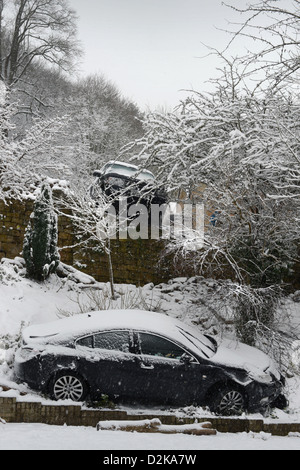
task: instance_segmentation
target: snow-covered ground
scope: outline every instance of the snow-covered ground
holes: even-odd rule
[[[14,260],[3,260],[0,265],[0,396],[6,394],[1,385],[14,388],[17,394],[21,391],[28,391],[25,385],[15,384],[12,370],[14,353],[18,343],[20,331],[24,326],[52,321],[60,317],[85,311],[96,305],[100,309],[123,308],[139,308],[160,311],[178,318],[189,323],[197,324],[211,334],[228,336],[232,335],[232,326],[230,322],[230,305],[226,303],[226,295],[212,280],[206,280],[178,278],[158,286],[148,285],[143,288],[125,285],[117,285],[118,300],[113,302],[109,298],[109,285],[96,283],[94,279],[62,264],[60,276],[53,275],[42,285],[25,278],[24,266],[21,257]],[[220,433],[214,436],[166,435],[131,433],[104,430],[100,431],[90,428],[65,426],[61,427],[38,424],[11,424],[5,423],[0,421],[0,449],[101,449],[105,450],[172,449],[300,449],[300,434],[294,434],[284,438],[272,436],[266,433],[242,433],[238,434]],[[272,416],[263,419],[285,422],[300,422],[300,376],[294,375],[287,380],[287,392],[290,403],[288,410],[274,410]],[[291,341],[291,348],[295,346],[300,322],[300,304],[289,299],[290,311],[289,322],[293,330],[294,337]],[[297,370],[297,350],[290,356]],[[249,417],[262,419],[262,415],[252,415]],[[228,321],[220,323],[220,317]],[[202,409],[194,411],[201,415]],[[209,412],[205,411],[205,416],[209,418]]]
[[[214,436],[198,436],[179,434],[154,434],[118,431],[98,431],[94,428],[89,427],[50,426],[42,424],[0,424],[0,450],[87,450],[118,451],[115,455],[120,456],[127,451],[134,457],[137,450],[151,451],[166,451],[164,455],[180,450],[179,454],[194,455],[193,451],[204,450],[300,450],[300,435],[291,435],[287,437],[272,436],[266,433],[240,433],[236,434],[226,433],[218,433]],[[99,455],[97,454],[97,464],[102,463]]]

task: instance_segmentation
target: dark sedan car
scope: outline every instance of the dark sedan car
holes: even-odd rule
[[[23,331],[23,346],[18,350],[15,360],[15,372],[19,380],[28,383],[30,387],[49,395],[55,400],[68,399],[83,401],[88,398],[93,400],[103,394],[116,399],[152,404],[185,405],[196,404],[209,407],[213,411],[224,415],[239,414],[245,410],[253,411],[262,410],[274,402],[283,390],[283,380],[270,358],[258,350],[234,341],[222,341],[219,345],[216,340],[201,333],[196,329],[163,314],[131,310],[118,310],[116,311],[102,311],[78,315],[38,326],[29,327]]]
[[[94,171],[93,176],[97,177],[90,189],[90,194],[93,199],[97,199],[100,191],[108,197],[114,202],[118,197],[126,197],[128,205],[139,203],[149,206],[151,204],[162,204],[166,203],[167,199],[166,193],[163,188],[159,187],[152,172],[140,169],[136,166],[124,162],[110,161],[104,165],[102,169]]]

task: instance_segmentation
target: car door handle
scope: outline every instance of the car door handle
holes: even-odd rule
[[[152,365],[147,365],[143,363],[141,363],[140,366],[142,369],[146,369],[150,370],[154,369],[154,366]]]

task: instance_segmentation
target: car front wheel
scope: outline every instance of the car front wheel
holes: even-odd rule
[[[232,387],[228,387],[218,391],[214,396],[210,407],[212,411],[219,415],[229,416],[242,414],[245,410],[245,400],[244,396],[241,391]]]
[[[50,392],[53,399],[58,400],[64,400],[69,399],[77,402],[82,401],[85,399],[87,392],[87,388],[85,383],[82,378],[75,374],[70,372],[64,372],[56,376],[52,381],[50,388]]]

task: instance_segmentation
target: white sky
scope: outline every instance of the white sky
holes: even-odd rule
[[[226,28],[229,21],[237,18],[230,9],[222,5],[222,0],[70,0],[70,4],[76,10],[79,17],[78,26],[78,33],[84,49],[85,55],[82,61],[81,72],[84,76],[95,73],[102,74],[116,85],[124,97],[133,101],[142,109],[163,107],[169,109],[178,104],[184,95],[181,89],[191,89],[202,90],[207,79],[216,76],[216,67],[220,65],[216,58],[203,58],[208,52],[203,43],[221,50],[229,40],[230,36],[216,28]],[[239,5],[245,4],[247,0],[238,0]]]

